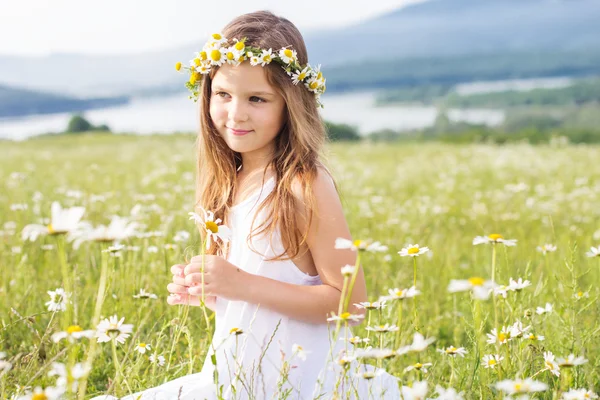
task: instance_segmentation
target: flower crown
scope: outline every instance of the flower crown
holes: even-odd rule
[[[199,85],[203,76],[209,73],[213,66],[220,66],[226,63],[236,66],[249,59],[252,66],[260,65],[264,66],[273,62],[279,63],[292,80],[293,84],[303,83],[309,91],[314,93],[319,107],[323,107],[320,101],[320,96],[326,91],[325,79],[320,71],[320,65],[314,68],[307,64],[303,66],[299,64],[296,51],[289,48],[290,46],[282,48],[274,54],[271,48],[267,50],[245,45],[246,37],[241,40],[234,39],[234,44],[228,47],[228,39],[216,32],[204,46],[202,51],[195,53],[194,59],[190,60],[190,67],[182,67],[182,62],[177,62],[175,67],[177,71],[188,70],[190,77],[185,86],[191,91],[189,98],[197,101],[199,93]]]

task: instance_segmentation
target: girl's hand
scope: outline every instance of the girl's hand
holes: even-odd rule
[[[222,257],[213,255],[204,255],[204,296],[209,295],[222,297],[231,300],[244,300],[239,296],[243,291],[242,289],[247,282],[249,274],[240,269],[226,260]],[[184,270],[185,278],[185,285],[189,287],[187,293],[193,295],[202,296],[202,255],[192,257],[191,263],[186,266]]]
[[[185,267],[185,264],[178,264],[171,267],[171,271],[173,274],[173,282],[168,284],[167,288],[170,294],[167,299],[167,303],[170,305],[182,305],[189,304],[193,306],[201,306],[201,301],[200,297],[188,294],[188,286],[185,285],[185,279],[183,276],[183,271]],[[216,296],[205,296],[205,304],[210,310],[215,311],[216,301]]]

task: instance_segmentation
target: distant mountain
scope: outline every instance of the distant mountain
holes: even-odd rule
[[[0,85],[0,117],[9,117],[22,116],[34,114],[44,114],[66,112],[75,112],[124,104],[128,103],[129,99],[125,96],[105,98],[95,98],[81,99],[65,96]]]
[[[311,63],[322,63],[324,71],[340,71],[342,65],[363,65],[388,60],[453,57],[461,55],[498,55],[504,53],[548,52],[557,54],[600,49],[600,0],[431,0],[426,2],[411,5],[352,26],[306,33],[305,38],[309,51]],[[46,57],[26,57],[0,56],[0,83],[28,88],[47,90],[78,96],[107,96],[132,93],[159,94],[183,88],[184,76],[177,74],[173,68],[176,61],[187,62],[205,41],[199,37],[195,43],[166,51],[116,56],[88,56],[73,54],[56,54]]]

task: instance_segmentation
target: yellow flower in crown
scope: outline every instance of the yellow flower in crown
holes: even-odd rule
[[[272,49],[264,49],[246,45],[246,37],[241,40],[233,39],[233,44],[229,45],[229,40],[220,33],[216,33],[211,35],[201,51],[194,54],[194,58],[189,63],[189,67],[185,67],[180,63],[176,63],[176,71],[187,70],[190,76],[186,86],[191,92],[190,98],[197,102],[199,91],[199,86],[202,80],[202,76],[210,73],[212,67],[219,67],[226,63],[236,66],[248,59],[252,66],[265,66],[274,62],[280,65],[291,79],[294,85],[301,83],[311,92],[315,95],[318,107],[322,107],[320,97],[326,90],[325,80],[319,66],[313,69],[310,64],[300,65],[296,51],[288,46],[276,51]]]

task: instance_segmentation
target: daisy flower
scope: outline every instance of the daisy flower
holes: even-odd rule
[[[409,245],[401,250],[398,254],[403,257],[405,256],[416,257],[421,255],[429,251],[429,247],[424,247],[420,248],[418,244],[409,244]]]
[[[309,352],[305,350],[304,349],[303,347],[297,344],[293,344],[292,349],[292,353],[297,356],[304,361],[306,360],[306,356]]]
[[[572,296],[577,300],[579,300],[583,298],[589,298],[589,292],[578,291]]]
[[[207,50],[208,60],[210,61],[210,65],[215,66],[219,66],[223,65],[226,61],[226,57],[227,49],[225,48],[213,48],[209,50]]]
[[[236,327],[232,327],[229,332],[231,336],[232,335],[237,336],[242,334],[245,332],[241,329]]]
[[[487,343],[490,344],[494,344],[498,342],[500,344],[505,344],[510,340],[511,340],[510,328],[508,327],[502,327],[500,333],[498,333],[496,328],[492,329],[491,333],[487,334],[488,338]]]
[[[553,305],[549,303],[546,303],[545,307],[538,307],[536,308],[536,312],[539,316],[540,315],[547,313],[551,313],[553,310]]]
[[[578,400],[595,399],[599,398],[597,394],[591,390],[587,390],[584,388],[579,389],[571,389],[567,392],[564,392],[561,398],[563,400]]]
[[[463,347],[461,347],[457,348],[453,346],[450,346],[445,349],[438,349],[436,350],[442,354],[445,354],[454,357],[457,355],[459,355],[464,358],[465,354],[467,354],[468,351]]]
[[[58,288],[54,291],[50,291],[46,292],[50,295],[51,300],[45,303],[49,311],[56,312],[61,311],[65,311],[67,307],[67,304],[71,295],[70,293],[66,293],[63,288]]]
[[[84,330],[78,325],[71,325],[64,331],[54,333],[51,337],[52,341],[56,343],[63,339],[68,339],[72,343],[79,339],[84,338],[92,338],[95,334],[94,330]]]
[[[542,335],[536,335],[532,333],[530,333],[524,337],[526,338],[533,341],[542,341],[546,338]]]
[[[352,241],[348,239],[342,238],[336,238],[334,246],[335,249],[349,249],[353,251],[383,252],[387,251],[387,246],[382,245],[380,242],[372,242],[364,240],[356,240]]]
[[[33,392],[30,392],[22,396],[17,397],[16,400],[56,400],[61,399],[66,389],[59,387],[49,387],[42,389],[41,387],[37,387]]]
[[[452,279],[449,284],[448,291],[451,293],[466,291],[472,291],[474,298],[481,300],[485,300],[489,298],[491,292],[497,285],[492,281],[486,281],[485,279],[478,277],[472,277],[467,280],[456,280]]]
[[[504,239],[502,235],[498,234],[491,234],[487,236],[478,236],[473,239],[473,245],[492,243],[493,244],[501,243],[507,246],[516,246],[517,239]]]
[[[386,302],[384,301],[377,301],[373,302],[368,302],[354,303],[355,306],[360,309],[373,310],[381,309],[385,308]]]
[[[506,299],[507,296],[507,291],[509,290],[507,286],[503,285],[497,285],[493,290],[494,295],[497,296],[499,295]]]
[[[555,357],[552,352],[548,351],[543,353],[544,359],[544,370],[548,370],[549,371],[556,376],[560,376],[559,366],[555,360]]]
[[[531,326],[523,327],[523,325],[521,321],[516,321],[510,328],[510,338],[517,338],[524,337],[522,336],[528,332],[531,328]]]
[[[414,297],[422,293],[413,286],[408,289],[402,289],[396,288],[388,290],[389,296],[383,296],[379,299],[380,301],[397,300],[402,300],[408,298]]]
[[[588,362],[588,360],[581,356],[577,357],[576,358],[574,354],[570,354],[567,358],[557,358],[557,362],[560,367],[572,367],[580,365],[582,365]]]
[[[207,49],[208,48],[214,48],[219,47],[223,44],[227,42],[227,39],[220,33],[212,33],[210,37],[206,44]]]
[[[444,388],[439,385],[436,386],[436,391],[438,394],[437,400],[463,400],[464,398],[464,392],[458,392],[453,388],[444,389]]]
[[[26,241],[27,240],[34,241],[41,235],[56,235],[67,234],[76,230],[85,211],[85,207],[75,207],[63,209],[58,202],[54,201],[51,206],[51,223],[47,226],[36,224],[29,224],[24,227],[21,234],[22,240]]]
[[[432,363],[421,363],[417,362],[417,363],[408,366],[404,369],[404,373],[410,372],[412,370],[420,371],[424,373],[428,373],[428,367],[432,366]]]
[[[208,250],[211,244],[211,239],[215,241],[220,238],[223,242],[228,242],[231,237],[231,231],[226,225],[219,225],[221,221],[220,217],[215,220],[213,211],[208,211],[200,208],[203,213],[203,217],[194,212],[189,212],[190,220],[194,220],[197,225],[204,229],[207,235],[206,248]]]
[[[355,271],[355,266],[348,264],[341,268],[341,272],[343,276],[348,276],[348,277],[353,275]]]
[[[400,330],[398,329],[400,328],[395,325],[390,325],[386,323],[387,324],[383,325],[368,326],[364,329],[378,333],[382,333],[393,332]]]
[[[165,360],[164,356],[160,355],[152,354],[151,356],[150,354],[149,361],[153,364],[155,364],[159,366],[164,366],[165,362]]]
[[[270,64],[273,58],[272,49],[267,49],[269,50],[262,50],[262,53],[260,57],[261,59],[261,66],[265,67],[263,66]]]
[[[296,85],[300,82],[303,82],[309,75],[311,71],[310,67],[306,66],[302,71],[293,73],[292,76],[292,81],[294,85]]]
[[[158,299],[158,296],[152,293],[147,292],[143,289],[140,289],[140,290],[139,294],[133,295],[134,298],[141,299]]]
[[[504,357],[497,354],[493,355],[485,355],[482,357],[482,361],[484,365],[484,368],[489,368],[493,369],[498,365],[500,361],[504,359]]]
[[[124,317],[119,320],[118,319],[117,315],[114,315],[109,318],[102,320],[99,324],[97,328],[96,336],[99,343],[103,342],[107,342],[111,340],[115,340],[120,343],[123,344],[133,331],[133,324],[123,324],[124,320]]]
[[[397,354],[400,355],[410,352],[421,352],[425,350],[428,346],[436,340],[435,336],[426,339],[423,335],[418,332],[415,332],[412,344],[402,347],[397,350]]]
[[[557,248],[555,245],[549,244],[543,244],[545,245],[539,246],[537,247],[537,251],[541,252],[545,255],[549,252],[554,252],[558,249]]]
[[[141,342],[140,344],[139,342],[135,349],[137,352],[141,354],[145,354],[147,350],[148,351],[151,350],[151,346],[152,345]]]
[[[250,62],[252,66],[256,66],[262,63],[260,56],[253,55],[251,56],[250,57]],[[250,52],[246,54],[252,54]]]
[[[536,392],[544,391],[548,389],[547,384],[528,378],[524,380],[519,379],[515,380],[504,380],[496,383],[495,386],[497,389],[502,391],[508,395],[520,394]]]
[[[297,61],[297,54],[296,50],[288,49],[283,48],[279,52],[279,57],[284,63],[288,64],[293,63]]]
[[[406,386],[402,386],[401,392],[402,394],[402,399],[407,400],[425,400],[427,393],[427,381],[416,381],[412,383],[412,387]]]
[[[512,277],[509,280],[509,284],[507,289],[513,291],[520,291],[525,288],[529,286],[531,286],[531,282],[527,280],[523,281],[523,279],[519,277],[518,281],[513,280]]]
[[[348,312],[344,312],[338,316],[337,317],[334,313],[332,317],[331,317],[327,319],[328,322],[337,321],[353,321],[357,322],[364,318],[364,316],[362,315],[355,315]]]
[[[600,246],[596,247],[591,247],[590,251],[586,253],[586,256],[591,258],[594,257],[600,257]]]

